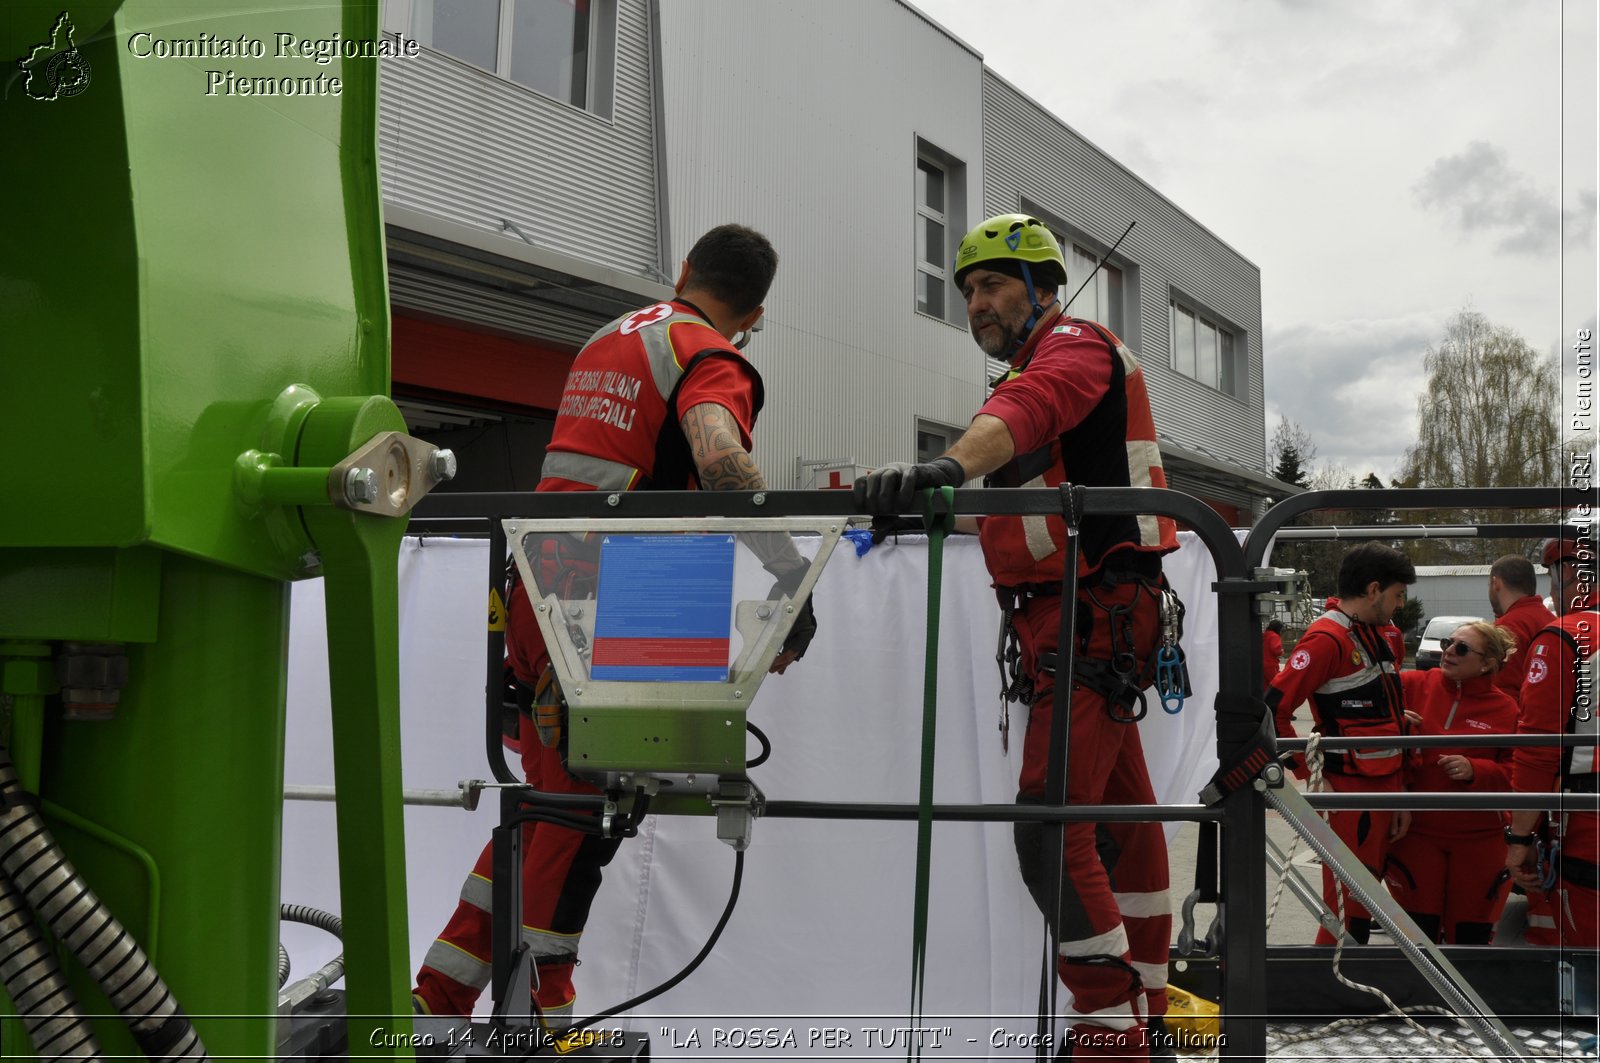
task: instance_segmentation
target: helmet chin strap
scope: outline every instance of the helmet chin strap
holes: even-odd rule
[[[1045,310],[1041,304],[1031,274],[1028,262],[1019,260],[1023,279],[1026,286],[1031,307],[1031,314],[1022,327],[1019,335],[1013,342],[1013,355],[1024,346],[1033,329],[1041,318]]]

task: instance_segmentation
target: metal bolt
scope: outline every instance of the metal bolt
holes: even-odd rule
[[[607,495],[607,504],[614,507],[619,505],[621,496],[615,493]]]
[[[764,492],[756,492],[752,498],[752,503],[757,506],[761,506],[765,504],[766,496]]]
[[[581,618],[583,614],[582,606],[574,605],[569,607],[568,613],[570,617],[574,619]]]
[[[575,695],[580,696],[584,693],[583,688],[579,687],[580,688],[575,688],[574,693]]]
[[[770,606],[766,605],[761,605],[757,607],[756,612],[758,619],[765,620],[771,617],[772,611]]]
[[[1263,778],[1269,786],[1278,786],[1283,782],[1284,776],[1282,765],[1277,763],[1270,763],[1264,767],[1261,774]]]
[[[686,781],[688,785],[693,785],[695,781],[695,775],[691,773],[687,775]]]
[[[431,460],[431,469],[436,479],[441,482],[451,480],[456,476],[458,469],[457,459],[452,450],[448,449],[438,449],[433,454]]]
[[[345,485],[346,500],[353,505],[369,504],[376,501],[378,496],[378,485],[377,476],[374,469],[363,467],[349,469],[346,476]]]
[[[547,606],[543,602],[536,606],[538,612],[544,612],[547,610]]]
[[[733,720],[724,720],[725,727],[732,727],[733,723]]]
[[[737,699],[742,699],[742,691],[736,689],[733,696]]]

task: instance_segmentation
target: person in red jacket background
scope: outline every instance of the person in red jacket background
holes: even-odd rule
[[[1503,866],[1503,815],[1499,811],[1420,811],[1413,814],[1408,832],[1391,846],[1384,876],[1391,893],[1433,941],[1457,944],[1488,944],[1511,886]],[[1483,620],[1460,626],[1443,643],[1439,669],[1401,673],[1407,714],[1415,733],[1427,735],[1472,735],[1509,734],[1516,730],[1518,704],[1496,685],[1496,677],[1516,648],[1510,633]],[[1433,793],[1498,792],[1508,788],[1511,750],[1480,747],[1443,748],[1431,745],[1408,757],[1404,779],[1408,790]]]
[[[1283,645],[1281,634],[1283,627],[1282,621],[1274,618],[1267,624],[1262,636],[1263,658],[1263,674],[1265,684],[1270,687],[1272,681],[1280,670]]]
[[[1526,558],[1519,555],[1505,555],[1494,562],[1490,569],[1489,584],[1489,600],[1496,618],[1495,625],[1507,629],[1514,638],[1518,650],[1496,675],[1495,684],[1514,698],[1518,696],[1524,679],[1529,658],[1526,650],[1537,633],[1555,620],[1555,615],[1537,594],[1537,582],[1533,564]]]
[[[1329,737],[1371,737],[1374,746],[1324,753],[1323,782],[1334,792],[1396,792],[1402,788],[1402,752],[1397,740],[1406,730],[1395,646],[1384,630],[1405,600],[1407,586],[1416,580],[1415,568],[1401,552],[1374,541],[1351,548],[1342,558],[1338,575],[1339,596],[1331,607],[1305,630],[1286,666],[1274,679],[1266,694],[1279,737],[1296,737],[1291,721],[1295,708],[1309,701],[1317,732]],[[1390,840],[1404,833],[1409,814],[1364,810],[1331,812],[1329,824],[1374,876],[1380,876]],[[1343,901],[1345,926],[1354,940],[1366,944],[1371,928],[1370,913],[1346,893]],[[1341,894],[1332,871],[1323,867],[1324,899],[1337,912]],[[1325,929],[1319,929],[1316,944],[1332,945],[1335,938]],[[1294,764],[1296,776],[1306,778],[1304,764]]]
[[[1537,634],[1528,648],[1527,672],[1520,698],[1519,734],[1596,734],[1595,678],[1600,656],[1600,601],[1596,585],[1596,554],[1591,527],[1580,535],[1572,534],[1547,541],[1541,558],[1550,570],[1551,595],[1560,617]],[[1513,811],[1506,832],[1505,867],[1529,896],[1527,942],[1537,945],[1592,949],[1600,947],[1600,816],[1593,812],[1561,809],[1539,829],[1547,814],[1534,810]],[[1600,751],[1592,746],[1515,748],[1512,759],[1511,788],[1512,792],[1593,794],[1600,790]],[[1555,852],[1554,876],[1546,878]]]

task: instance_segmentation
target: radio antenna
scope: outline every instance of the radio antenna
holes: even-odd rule
[[[1087,285],[1096,275],[1107,259],[1116,249],[1136,224],[1136,220],[1130,222],[1128,226],[1112,245],[1105,254],[1101,256],[1095,267],[1084,280],[1073,294],[1063,305],[1065,307],[1070,305]]]

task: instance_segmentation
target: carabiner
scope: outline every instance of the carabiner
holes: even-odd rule
[[[1156,654],[1155,684],[1163,710],[1170,715],[1176,715],[1183,710],[1185,699],[1181,662],[1176,646],[1167,645],[1159,647]]]

